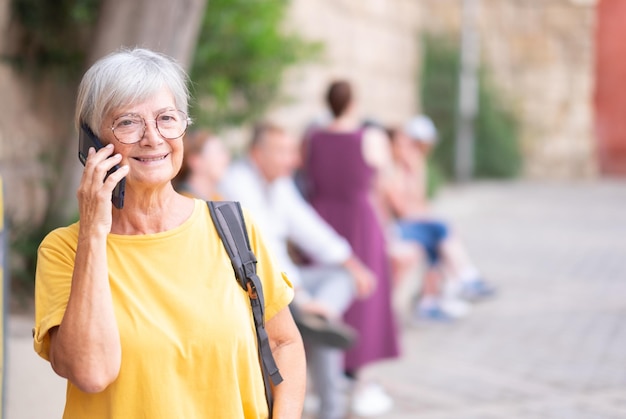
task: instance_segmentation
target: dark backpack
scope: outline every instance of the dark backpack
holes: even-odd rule
[[[251,249],[243,215],[239,201],[207,201],[211,217],[231,262],[238,283],[249,295],[256,331],[260,364],[262,372],[269,411],[269,417],[272,417],[273,400],[270,382],[275,386],[283,381],[272,354],[267,333],[265,329],[264,314],[264,299],[261,281],[256,272],[256,257]]]

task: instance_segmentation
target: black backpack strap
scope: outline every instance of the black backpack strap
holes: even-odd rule
[[[265,329],[264,312],[264,299],[261,281],[256,272],[256,258],[251,249],[243,215],[239,202],[229,201],[207,201],[211,217],[231,262],[236,278],[241,286],[249,295],[257,336],[259,357],[264,381],[266,396],[271,418],[273,402],[270,381],[275,386],[283,381],[272,354],[267,333]]]

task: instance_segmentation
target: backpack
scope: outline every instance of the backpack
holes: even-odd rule
[[[235,201],[207,201],[211,217],[219,236],[230,259],[238,283],[249,295],[255,326],[258,345],[259,360],[264,382],[266,398],[269,410],[269,417],[272,417],[273,401],[270,382],[275,386],[283,381],[272,354],[267,333],[265,329],[264,314],[264,299],[261,281],[256,272],[256,258],[251,248],[240,203]]]

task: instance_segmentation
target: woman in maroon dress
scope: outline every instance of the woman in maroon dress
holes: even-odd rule
[[[309,200],[322,217],[341,235],[347,239],[360,259],[376,274],[377,280],[376,290],[369,298],[356,300],[345,315],[345,321],[359,331],[358,343],[346,353],[345,367],[349,375],[356,376],[359,370],[369,363],[398,356],[398,337],[391,304],[390,268],[387,255],[383,224],[377,202],[376,184],[383,169],[390,161],[389,144],[381,131],[371,128],[363,128],[355,114],[350,84],[345,81],[338,81],[331,84],[327,94],[327,101],[335,119],[325,128],[312,131],[307,137],[305,167]],[[380,389],[369,386],[354,395],[353,408],[357,414],[380,414],[392,407],[392,400]]]

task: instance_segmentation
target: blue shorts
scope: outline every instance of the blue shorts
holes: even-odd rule
[[[427,254],[430,265],[435,265],[440,259],[440,255],[439,248],[442,241],[448,237],[448,228],[443,222],[437,221],[427,221],[407,220],[397,222],[398,229],[403,240],[416,242],[423,246]]]

